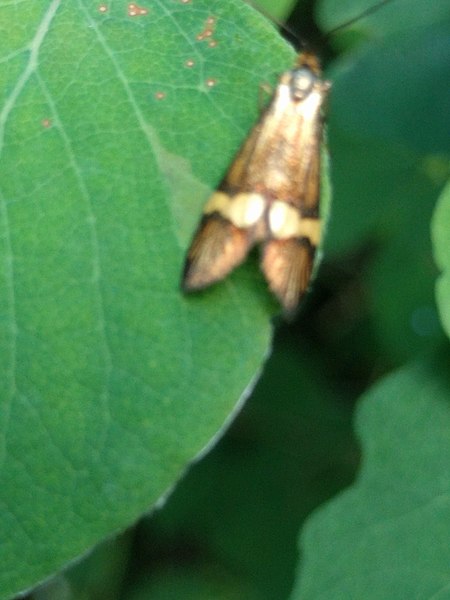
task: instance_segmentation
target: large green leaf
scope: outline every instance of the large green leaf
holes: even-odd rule
[[[177,288],[183,255],[208,191],[215,185],[258,110],[259,84],[291,62],[291,53],[262,18],[240,2],[174,2],[167,0],[145,4],[149,11],[132,16],[123,2],[101,3],[52,1],[2,5],[0,32],[0,134],[1,172],[0,176],[1,386],[0,598],[5,598],[45,577],[103,537],[130,524],[172,486],[188,464],[218,432],[261,367],[270,339],[269,317],[274,309],[254,265],[245,268],[218,287],[198,296],[184,298]],[[197,40],[211,15],[215,17],[213,39]]]
[[[442,271],[436,285],[436,297],[442,324],[448,336],[450,337],[450,181],[445,188],[440,198],[434,214],[432,225],[432,231],[434,246],[435,259],[438,266]]]
[[[448,352],[444,359],[418,362],[389,376],[366,395],[358,412],[357,430],[362,442],[364,459],[358,480],[351,489],[316,513],[305,528],[301,541],[304,561],[292,599],[327,598],[360,598],[377,600],[395,598],[447,598],[450,582],[450,471],[450,360]]]

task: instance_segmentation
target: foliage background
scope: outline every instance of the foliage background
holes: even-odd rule
[[[449,172],[450,15],[445,0],[394,0],[323,42],[321,34],[361,13],[371,2],[301,2],[288,22],[304,38],[318,42],[333,89],[329,108],[328,127],[333,203],[319,274],[296,322],[285,324],[277,314],[252,261],[211,292],[183,300],[176,286],[183,253],[208,190],[214,187],[258,111],[259,87],[293,62],[293,53],[263,17],[239,3],[200,2],[183,5],[167,1],[149,5],[148,19],[126,18],[125,3],[109,2],[106,16],[87,3],[1,3],[3,107],[1,114],[2,168],[0,179],[3,258],[2,352],[4,373],[2,397],[1,598],[9,598],[60,570],[54,578],[28,594],[33,598],[185,599],[374,598],[446,598],[449,590],[450,328],[450,187],[445,185]],[[193,40],[209,14],[217,15],[217,49]],[[30,39],[54,8],[55,18],[41,53],[35,57]],[[224,426],[264,364],[262,377],[228,430]],[[269,1],[263,9],[284,20],[292,7]],[[195,50],[202,72],[176,67]],[[215,434],[223,437],[179,478]],[[158,509],[131,526],[179,481]],[[219,74],[209,96],[205,82],[208,73]],[[68,563],[103,540],[87,557],[68,568]],[[275,324],[271,354],[263,363],[269,348],[271,315]]]

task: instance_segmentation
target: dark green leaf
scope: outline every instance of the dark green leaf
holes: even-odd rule
[[[359,52],[338,60],[329,71],[334,84],[330,98],[329,133],[334,202],[326,243],[326,257],[356,249],[366,249],[370,257],[364,272],[358,274],[365,288],[380,344],[390,355],[387,362],[409,359],[418,350],[435,342],[441,334],[435,309],[432,287],[436,275],[433,263],[429,235],[429,222],[436,199],[448,172],[448,157],[450,153],[446,131],[450,83],[449,62],[446,58],[450,28],[434,25],[426,29],[411,29],[401,35],[364,44]],[[435,156],[429,152],[443,153]]]
[[[323,30],[327,33],[337,28],[336,35],[344,37],[350,33],[358,38],[373,39],[394,35],[407,31],[426,29],[432,25],[448,21],[449,16],[448,3],[444,0],[382,0],[321,0],[318,4],[318,17]]]
[[[302,550],[304,561],[292,599],[327,598],[363,598],[367,600],[386,598],[444,598],[448,596],[450,553],[450,472],[450,360],[447,352],[446,358],[411,365],[388,377],[366,395],[358,413],[357,428],[363,447],[364,459],[358,480],[351,489],[319,511],[309,522],[302,537]]]
[[[351,57],[335,85],[333,91],[331,109],[341,115],[340,125],[352,132],[382,140],[388,140],[406,148],[423,153],[450,153],[450,142],[446,127],[450,102],[450,19],[446,24],[438,25],[419,33],[409,32],[380,44],[373,44],[356,59]],[[348,110],[349,103],[353,105],[352,110]]]

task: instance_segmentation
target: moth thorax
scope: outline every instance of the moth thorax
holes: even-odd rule
[[[290,83],[291,95],[293,99],[300,101],[307,97],[313,89],[315,83],[318,77],[307,68],[302,67],[291,70],[291,79]]]

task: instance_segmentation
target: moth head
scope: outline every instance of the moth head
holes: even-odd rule
[[[299,67],[291,71],[291,76],[290,85],[292,98],[298,101],[300,101],[304,99],[311,93],[318,78],[308,67]]]

